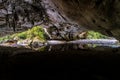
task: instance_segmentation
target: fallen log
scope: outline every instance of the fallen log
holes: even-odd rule
[[[52,45],[65,44],[102,44],[111,45],[115,45],[116,43],[116,45],[120,42],[118,40],[114,39],[81,39],[79,40],[67,41],[53,40],[48,40],[47,43],[48,45]]]
[[[80,44],[109,44],[107,45],[112,44],[118,44],[119,42],[117,40],[113,39],[112,40],[108,39],[83,39],[81,40],[69,41],[68,43],[78,44],[82,43]]]

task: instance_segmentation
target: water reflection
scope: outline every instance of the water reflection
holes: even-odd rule
[[[99,50],[100,49],[102,48],[103,50],[106,46],[106,48],[119,48],[120,47],[119,43],[118,45],[114,45],[100,44],[58,44],[54,45],[49,45],[38,47],[33,48],[35,47],[30,48],[38,51],[62,51],[75,50],[79,50],[90,49],[94,49],[94,48]]]

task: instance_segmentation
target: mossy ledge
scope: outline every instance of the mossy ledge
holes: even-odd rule
[[[17,33],[10,35],[5,36],[0,38],[0,43],[3,43],[9,41],[22,41],[27,39],[32,40],[35,38],[36,38],[42,42],[45,42],[46,40],[45,36],[43,35],[45,35],[43,27],[39,26],[34,26],[33,28],[29,29],[28,30],[23,32]]]

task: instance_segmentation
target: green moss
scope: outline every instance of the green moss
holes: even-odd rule
[[[5,42],[12,39],[10,37],[8,34],[7,36],[5,36],[1,38],[0,39],[0,43]]]
[[[42,41],[46,40],[45,37],[44,29],[42,27],[38,26],[35,27],[33,27],[33,28],[28,30],[26,34],[27,34],[27,38],[32,39],[35,37],[38,37],[40,41],[41,39]]]
[[[104,39],[108,38],[108,37],[98,32],[92,31],[88,31],[87,35],[87,39]]]
[[[36,50],[39,51],[45,51],[46,47],[47,46],[43,46],[38,49]]]
[[[8,40],[13,39],[21,40],[30,39],[34,39],[32,38],[37,37],[40,39],[38,40],[45,41],[46,40],[44,34],[45,36],[44,29],[40,26],[37,26],[33,27],[33,28],[26,31],[20,33],[16,33],[12,35],[8,35],[0,38],[0,41],[1,43]]]
[[[97,47],[97,44],[87,44],[88,47],[92,47],[93,48]]]
[[[26,32],[22,32],[16,35],[21,39],[26,39],[27,37],[27,36]]]

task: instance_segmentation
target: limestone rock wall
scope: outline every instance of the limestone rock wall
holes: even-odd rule
[[[51,0],[58,8],[58,10],[63,14],[67,16],[65,17],[68,17],[71,22],[77,23],[88,29],[94,30],[102,33],[109,36],[113,36],[118,39],[120,40],[120,0]]]
[[[38,25],[42,23],[44,20],[45,22],[45,13],[41,5],[41,0],[0,0],[0,36],[1,36],[12,33],[15,31],[17,32],[20,31],[25,30],[32,27],[34,25]]]
[[[71,24],[67,19],[64,14],[62,14],[56,9],[58,9],[55,4],[50,1],[52,0],[0,0],[0,36],[3,36],[7,34],[11,34],[15,32],[18,32],[23,31],[32,27],[36,25],[41,25],[46,28],[50,28],[48,30],[49,32],[53,32],[49,34],[52,36],[52,39],[68,39],[66,40],[72,39],[76,39],[77,36],[82,32],[83,28],[75,24]]]

